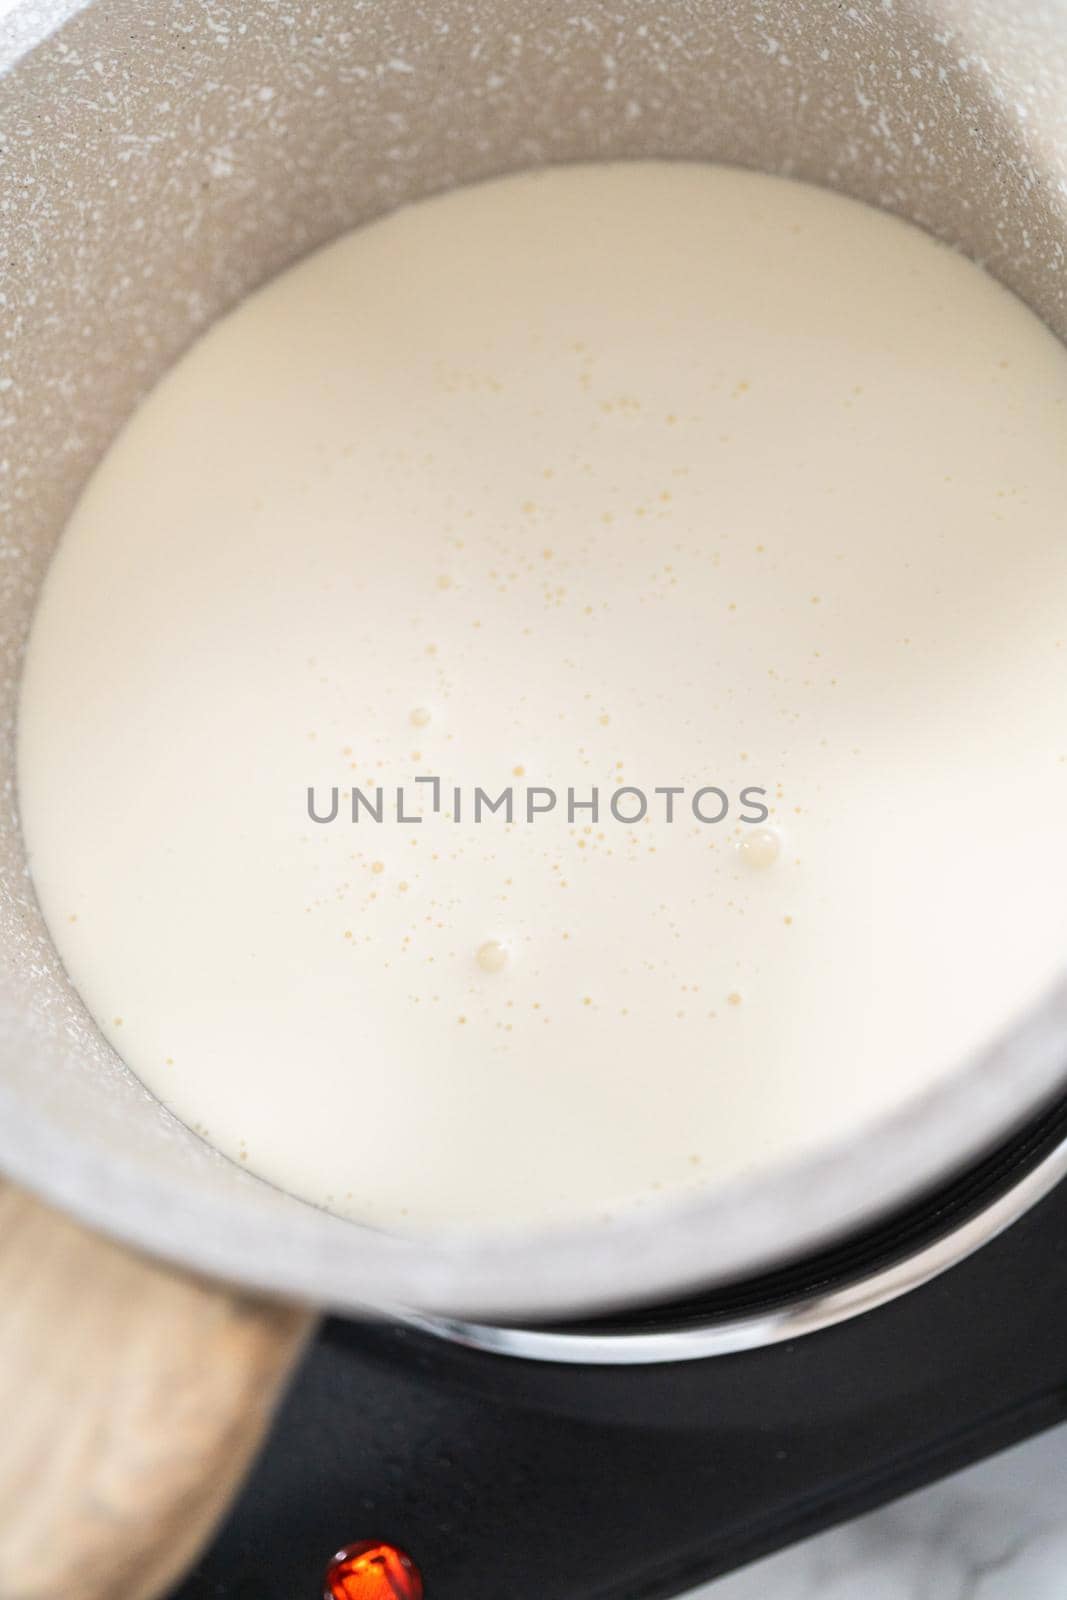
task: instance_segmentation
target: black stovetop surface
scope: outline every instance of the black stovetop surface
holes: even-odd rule
[[[713,1576],[922,1484],[1067,1416],[1067,1183],[981,1252],[928,1285],[852,1322],[764,1351],[669,1366],[617,1369],[547,1366],[468,1352],[404,1330],[328,1321],[282,1409],[271,1441],[226,1527],[175,1600],[321,1600],[323,1569],[337,1546],[365,1538],[387,1539],[407,1548],[423,1570],[427,1600],[666,1600]]]

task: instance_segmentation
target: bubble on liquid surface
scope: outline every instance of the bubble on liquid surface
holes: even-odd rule
[[[779,836],[774,830],[767,828],[758,828],[746,836],[739,846],[739,854],[748,866],[762,870],[772,865],[779,858],[781,846]]]
[[[485,973],[498,973],[506,968],[510,959],[508,950],[500,941],[490,940],[485,943],[478,949],[476,959],[479,966]]]

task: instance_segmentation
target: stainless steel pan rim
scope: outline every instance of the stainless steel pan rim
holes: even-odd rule
[[[604,1332],[490,1326],[445,1318],[405,1317],[407,1325],[473,1350],[536,1361],[571,1365],[626,1366],[683,1362],[751,1351],[791,1341],[850,1320],[885,1305],[935,1279],[988,1244],[1047,1196],[1067,1175],[1067,1141],[1063,1140],[1018,1182],[975,1215],[910,1256],[839,1287],[808,1295],[761,1314],[723,1318],[704,1327],[654,1331]]]

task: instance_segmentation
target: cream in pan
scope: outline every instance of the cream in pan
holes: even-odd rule
[[[36,890],[70,975],[113,1044],[162,1102],[236,1161],[314,1202],[384,1226],[550,1222],[604,1214],[726,1178],[854,1133],[952,1068],[1043,990],[1067,951],[1067,353],[1029,311],[978,269],[906,224],[813,187],[712,166],[640,164],[565,168],[503,180],[422,203],[338,241],[274,282],[211,331],[152,394],[97,470],[57,551],[29,642],[19,722],[20,809]],[[694,814],[691,796],[714,786],[729,802],[721,822]],[[529,790],[553,791],[558,802],[526,821]],[[473,815],[476,789],[516,808]],[[383,808],[351,820],[353,788]]]

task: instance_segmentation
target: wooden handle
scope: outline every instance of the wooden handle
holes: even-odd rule
[[[263,1301],[177,1273],[88,1233],[36,1201],[0,1183],[0,1600],[156,1600],[186,1570],[215,1529],[255,1455],[289,1375],[315,1322],[312,1313]]]

